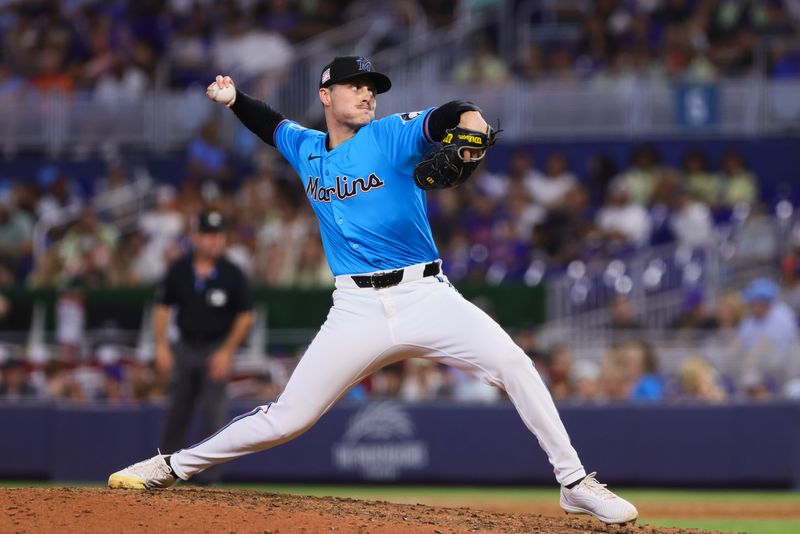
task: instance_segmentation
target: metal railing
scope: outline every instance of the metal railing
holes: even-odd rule
[[[719,117],[717,122],[699,129],[685,126],[678,119],[677,86],[642,80],[630,80],[615,87],[596,87],[589,84],[577,85],[555,81],[535,84],[515,83],[500,87],[465,87],[453,83],[427,81],[425,72],[439,68],[436,64],[422,62],[415,69],[393,74],[395,88],[379,98],[379,115],[426,108],[454,99],[471,100],[479,104],[491,120],[499,119],[505,132],[504,141],[568,137],[612,137],[637,138],[668,135],[692,137],[696,136],[755,135],[779,134],[797,136],[800,128],[800,81],[744,80],[726,80],[718,83]],[[107,146],[160,153],[185,147],[194,138],[205,120],[217,116],[225,144],[232,145],[238,124],[234,115],[208,101],[201,90],[151,93],[141,101],[120,103],[113,106],[94,100],[91,94],[28,96],[20,101],[0,97],[0,150],[9,154],[24,149],[57,153],[81,147],[91,150]],[[320,117],[315,92],[300,94],[316,82],[317,68],[309,66],[295,70],[272,103],[289,117],[305,117],[309,122]]]
[[[777,278],[779,259],[784,250],[794,222],[776,217],[755,216],[716,229],[714,241],[706,246],[693,248],[675,243],[645,248],[627,255],[588,262],[576,261],[568,266],[566,273],[547,279],[548,323],[542,328],[552,335],[613,329],[611,305],[620,294],[626,298],[643,328],[665,329],[681,310],[688,291],[699,291],[703,299],[712,302],[725,291],[740,289],[753,279],[760,277]]]

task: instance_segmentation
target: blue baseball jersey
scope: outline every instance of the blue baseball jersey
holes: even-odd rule
[[[326,133],[305,128],[290,120],[284,120],[277,125],[273,134],[276,147],[297,172],[319,222],[322,240],[328,263],[334,275],[363,273],[401,268],[413,264],[433,261],[439,257],[428,222],[425,192],[416,186],[413,180],[413,169],[430,146],[431,141],[427,128],[428,118],[434,107],[424,111],[393,115],[373,121],[359,129],[355,136],[331,150],[326,150]]]

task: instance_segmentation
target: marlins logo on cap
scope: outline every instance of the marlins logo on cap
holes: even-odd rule
[[[370,61],[362,57],[358,57],[356,60],[359,70],[365,72],[372,72],[373,68]]]
[[[322,74],[321,79],[321,84],[324,84],[330,80],[331,75],[330,68],[326,68]]]

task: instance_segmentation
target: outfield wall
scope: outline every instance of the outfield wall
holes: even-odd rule
[[[271,451],[242,458],[225,466],[226,480],[258,482],[323,482],[529,484],[552,484],[552,471],[545,457],[510,405],[431,405],[391,403],[339,404],[305,435]],[[760,486],[800,488],[800,403],[719,406],[562,406],[562,417],[588,470],[597,470],[603,481],[619,484],[654,486]],[[37,478],[58,481],[101,481],[113,470],[154,453],[163,409],[157,406],[133,407],[34,405],[5,405],[0,405],[0,477],[10,479]],[[247,411],[251,406],[239,405],[238,412]]]

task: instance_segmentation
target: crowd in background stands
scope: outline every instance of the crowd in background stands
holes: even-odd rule
[[[126,195],[130,184],[124,166],[110,165],[105,176],[94,182],[95,191],[82,195],[70,176],[46,166],[37,179],[0,182],[0,280],[6,285],[23,282],[32,287],[101,287],[158,282],[169,262],[187,249],[191,217],[207,205],[222,210],[228,220],[229,257],[243,267],[256,284],[308,287],[332,285],[312,210],[296,177],[268,147],[258,154],[253,172],[238,182],[228,183],[226,166],[203,154],[214,147],[210,128],[187,150],[186,179],[177,186],[156,183],[156,204],[140,217],[126,218],[123,212],[105,220],[91,207],[94,199]],[[562,153],[547,154],[541,166],[524,150],[511,156],[505,172],[494,174],[482,169],[463,187],[429,194],[429,215],[449,276],[458,281],[524,281],[528,263],[540,257],[555,269],[578,257],[613,253],[672,238],[693,246],[703,245],[711,236],[715,219],[729,217],[736,205],[758,209],[758,181],[737,153],[728,153],[713,167],[701,151],[688,152],[677,169],[663,163],[653,145],[640,145],[631,152],[629,163],[618,170],[613,159],[598,154],[586,175],[574,174]],[[800,309],[800,256],[791,252],[783,262],[783,296],[771,282],[761,281],[742,296],[732,293],[712,301],[699,290],[690,291],[672,327],[701,350],[685,361],[677,373],[660,373],[653,349],[635,333],[642,327],[632,303],[622,294],[611,304],[609,328],[626,333],[600,362],[573,358],[569,344],[541,347],[534,331],[517,331],[517,342],[530,354],[559,401],[704,401],[798,395],[795,372],[784,359],[798,354],[797,314]],[[3,367],[0,397],[30,396],[85,401],[148,402],[162,397],[164,382],[135,356],[97,350],[93,361],[79,365],[58,358],[38,369],[10,358]],[[449,398],[491,401],[503,394],[452,369],[417,361],[393,365],[350,392],[353,399],[399,397],[410,400]],[[52,243],[37,263],[31,260],[31,230],[35,219],[58,218],[71,213],[78,219],[53,231]],[[241,398],[272,398],[282,383],[267,373],[240,377],[230,387]],[[115,226],[111,221],[127,221],[130,226]]]
[[[160,280],[170,262],[187,249],[191,220],[204,206],[220,210],[228,219],[228,255],[259,285],[312,287],[332,285],[314,215],[294,171],[269,147],[260,148],[248,173],[239,175],[228,153],[215,142],[213,127],[208,126],[186,151],[184,179],[176,184],[138,184],[155,191],[153,205],[140,214],[130,212],[139,205],[125,200],[135,190],[124,166],[111,163],[103,176],[79,183],[52,164],[44,166],[35,180],[0,176],[0,285],[95,287],[152,284]],[[749,213],[758,210],[758,181],[739,154],[731,151],[713,166],[699,149],[686,154],[679,169],[666,165],[653,145],[641,145],[632,151],[628,164],[618,168],[614,160],[600,153],[583,167],[590,170],[579,175],[560,151],[544,155],[540,165],[527,150],[512,154],[503,173],[489,173],[483,165],[464,187],[429,193],[429,217],[448,275],[455,281],[539,283],[529,278],[529,266],[538,261],[551,272],[565,268],[572,260],[615,257],[645,245],[675,241],[695,248],[713,244],[715,223],[729,220],[737,210]],[[53,222],[47,247],[32,255],[34,221]]]
[[[203,86],[218,72],[228,72],[243,80],[275,75],[291,65],[293,44],[336,27],[356,16],[375,18],[373,26],[386,25],[392,29],[378,46],[402,43],[415,18],[424,18],[429,26],[443,26],[453,21],[458,3],[433,0],[327,2],[318,0],[229,0],[223,3],[204,0],[92,1],[27,0],[0,4],[0,95],[34,89],[44,92],[94,91],[96,98],[108,102],[139,100],[148,88]],[[759,72],[777,78],[800,76],[800,50],[797,39],[800,16],[800,0],[772,0],[758,3],[747,0],[603,0],[588,3],[588,10],[578,8],[585,3],[562,2],[555,11],[556,20],[579,31],[537,36],[534,29],[544,15],[536,10],[532,21],[534,39],[502,57],[496,55],[497,27],[469,39],[471,54],[451,71],[452,80],[463,83],[495,84],[514,80],[582,80],[590,77],[599,85],[638,77],[655,79],[678,78],[704,83],[721,76],[740,76]]]
[[[515,59],[496,55],[489,35],[472,40],[472,56],[457,65],[452,75],[454,81],[465,83],[496,84],[516,79],[534,82],[553,80],[566,82],[590,79],[598,86],[613,88],[615,83],[636,78],[653,80],[678,79],[699,83],[709,83],[721,77],[737,77],[759,73],[775,78],[800,77],[800,44],[797,40],[800,23],[800,2],[793,0],[773,0],[758,2],[742,0],[596,0],[588,12],[577,9],[576,3],[562,2],[557,16],[562,22],[571,21],[581,30],[573,35],[556,34],[537,36],[535,32],[530,44],[520,49]]]
[[[155,200],[142,216],[132,211],[131,169],[123,162],[110,164],[104,175],[80,181],[56,166],[44,166],[36,177],[1,176],[0,185],[0,286],[61,287],[131,286],[158,282],[170,262],[187,249],[191,219],[205,206],[221,210],[230,222],[228,255],[258,284],[303,287],[332,285],[315,219],[297,177],[271,149],[259,150],[245,168],[219,143],[213,123],[208,123],[186,150],[184,176],[173,183],[144,184],[155,191]],[[482,168],[465,186],[429,195],[429,216],[448,276],[455,281],[540,281],[526,278],[534,261],[558,270],[576,259],[613,256],[642,246],[675,240],[696,248],[711,243],[715,223],[759,209],[759,182],[740,155],[732,152],[713,162],[700,150],[688,152],[677,167],[665,163],[653,146],[641,145],[622,163],[602,153],[575,169],[563,154],[515,153],[498,174]],[[175,0],[131,2],[15,2],[0,6],[0,95],[36,88],[42,91],[92,90],[99,99],[137,98],[156,84],[179,87],[208,83],[209,74],[228,67],[262,73],[290,62],[291,44],[338,24],[375,3],[311,1],[196,2]],[[796,37],[799,1],[600,0],[587,17],[565,9],[559,17],[574,17],[582,29],[578,39],[537,40],[516,59],[494,56],[492,34],[472,40],[472,55],[449,73],[456,82],[502,83],[516,78],[537,82],[547,77],[608,83],[640,76],[707,81],[721,75],[746,75],[760,71],[774,77],[797,76],[800,68],[796,50],[772,38]],[[569,344],[540,347],[535,331],[517,331],[516,341],[530,354],[559,401],[668,401],[799,396],[785,356],[796,354],[800,286],[797,257],[791,254],[784,260],[783,296],[766,280],[744,295],[726,294],[713,301],[691,292],[673,328],[709,350],[685,360],[678,372],[662,373],[652,346],[635,335],[638,316],[621,294],[610,309],[611,326],[629,333],[611,346],[601,362],[575,358]],[[98,350],[92,362],[80,364],[55,359],[40,368],[3,354],[0,399],[45,398],[75,401],[148,402],[163,398],[164,381],[134,356]],[[409,361],[384,369],[349,393],[352,399],[374,398],[496,400],[502,392],[429,362]],[[230,387],[236,398],[272,399],[282,380],[268,374],[236,377]],[[438,26],[452,20],[452,3],[429,0],[416,2]],[[46,247],[34,258],[32,244],[35,221],[53,222]],[[757,62],[759,44],[769,43],[768,62]],[[245,56],[255,63],[225,64]],[[251,53],[268,46],[275,54]],[[0,316],[9,304],[0,298]]]
[[[439,0],[418,0],[394,2],[301,0],[230,0],[222,2],[203,0],[72,1],[45,0],[2,2],[0,9],[0,94],[30,88],[44,92],[53,91],[93,90],[99,99],[136,100],[153,86],[186,87],[194,84],[207,85],[217,72],[224,71],[244,79],[278,72],[290,64],[293,53],[291,45],[340,26],[348,20],[362,16],[389,21],[395,37],[400,38],[413,17],[424,17],[432,24],[445,24],[453,18],[453,4]]]
[[[694,352],[680,359],[679,368],[664,371],[653,343],[637,333],[636,322],[626,321],[619,337],[611,342],[601,360],[575,357],[569,342],[559,342],[543,348],[535,329],[521,329],[514,332],[515,342],[530,356],[557,402],[583,403],[669,403],[692,402],[719,403],[734,400],[800,399],[800,341],[796,307],[800,299],[795,257],[783,267],[786,287],[782,297],[777,283],[764,279],[754,280],[741,294],[729,291],[707,306],[703,295],[691,294],[669,330],[671,342],[691,341]],[[98,347],[94,360],[81,363],[55,358],[38,367],[10,356],[0,366],[0,401],[53,400],[73,402],[146,403],[163,401],[166,382],[151,366],[111,345]],[[390,365],[364,380],[346,395],[350,401],[394,398],[414,402],[444,400],[495,402],[504,399],[504,393],[458,370],[429,361],[414,359]],[[297,359],[293,357],[273,358],[271,371],[235,372],[229,388],[232,398],[266,400],[276,398]]]

